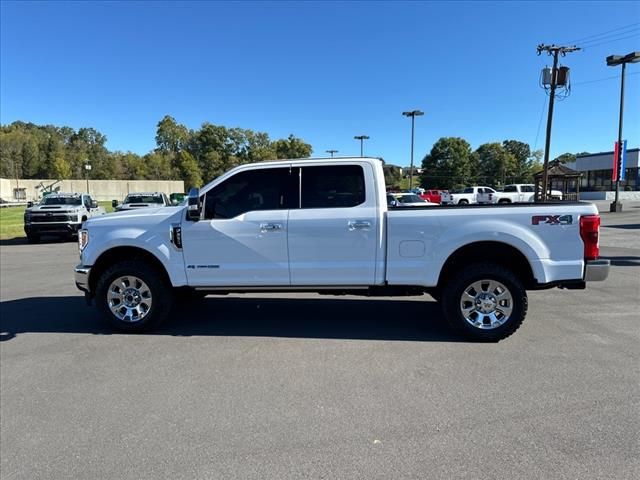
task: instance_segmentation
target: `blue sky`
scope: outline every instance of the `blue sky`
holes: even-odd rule
[[[462,136],[473,145],[513,138],[543,148],[546,114],[540,123],[546,98],[538,83],[540,69],[551,62],[549,56],[536,56],[536,44],[566,42],[618,29],[604,36],[592,38],[590,47],[561,59],[571,70],[572,96],[556,105],[551,153],[610,150],[617,136],[620,79],[593,81],[621,74],[619,69],[605,66],[606,55],[640,50],[640,2],[430,2],[418,3],[388,2],[180,3],[1,2],[0,63],[0,120],[4,124],[19,120],[43,124],[95,127],[107,136],[109,149],[145,153],[153,148],[156,124],[167,113],[192,129],[204,122],[266,131],[274,139],[293,133],[312,143],[316,157],[333,148],[341,155],[359,154],[359,144],[352,136],[366,133],[372,138],[365,143],[365,154],[383,157],[392,164],[409,164],[410,120],[400,115],[403,110],[420,109],[426,113],[416,121],[416,159],[420,160],[440,136]],[[625,133],[631,148],[640,144],[640,75],[627,75]],[[627,74],[640,73],[640,64],[628,65]]]

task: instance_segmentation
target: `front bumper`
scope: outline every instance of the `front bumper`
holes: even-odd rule
[[[610,260],[599,259],[601,260],[595,260],[587,261],[585,267],[585,273],[584,278],[586,282],[593,281],[604,281],[608,276],[610,268]]]
[[[75,267],[74,271],[76,287],[87,294],[91,294],[90,293],[89,279],[91,268],[92,267],[88,266],[79,265]]]
[[[41,223],[36,222],[32,223],[28,223],[24,225],[25,234],[57,234],[76,235],[81,226],[81,223]]]

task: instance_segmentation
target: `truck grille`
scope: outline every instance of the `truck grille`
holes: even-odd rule
[[[55,214],[51,213],[53,214],[48,214],[32,215],[30,219],[32,223],[41,223],[62,222],[67,222],[71,221],[70,216],[65,214]],[[74,216],[73,220],[75,220],[75,214]]]

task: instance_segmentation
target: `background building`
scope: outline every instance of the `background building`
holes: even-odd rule
[[[610,200],[614,199],[615,182],[611,182],[613,158],[613,151],[577,156],[576,161],[567,163],[567,166],[582,173],[580,187],[582,199],[605,199]],[[639,156],[640,148],[627,149],[626,156],[626,179],[620,183],[621,199],[640,199]]]

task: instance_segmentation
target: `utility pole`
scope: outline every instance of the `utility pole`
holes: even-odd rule
[[[417,110],[410,111],[404,112],[401,114],[408,117],[411,117],[412,122],[411,125],[411,150],[410,167],[410,171],[409,190],[411,190],[413,181],[414,161],[414,135],[415,117],[424,115],[424,112]]]
[[[331,149],[330,150],[326,150],[326,153],[328,153],[332,156],[330,157],[333,158],[335,153],[339,152],[337,151],[339,150]]]
[[[620,98],[619,117],[617,148],[617,156],[616,160],[617,172],[615,172],[616,183],[615,196],[614,202],[610,204],[610,212],[622,212],[622,203],[619,198],[620,188],[620,180],[623,173],[622,168],[622,152],[623,148],[622,137],[623,122],[624,100],[625,72],[627,63],[636,63],[640,62],[640,52],[632,52],[624,56],[618,55],[611,55],[606,58],[607,66],[615,66],[622,65],[621,76]]]
[[[355,139],[360,141],[360,157],[363,157],[363,142],[364,140],[368,140],[370,137],[366,135],[362,135],[358,136],[354,136],[354,140]]]
[[[86,179],[86,186],[87,194],[89,194],[89,173],[92,167],[87,158],[85,165]]]
[[[567,47],[563,46],[539,44],[537,47],[537,54],[540,55],[544,50],[549,55],[553,56],[553,66],[551,71],[550,84],[550,94],[547,124],[544,156],[543,173],[543,181],[541,197],[540,197],[543,202],[547,201],[548,181],[548,168],[550,149],[552,121],[556,88],[558,84],[558,55],[564,56],[568,53],[579,50],[581,48],[574,46]],[[536,191],[536,196],[539,194]]]

